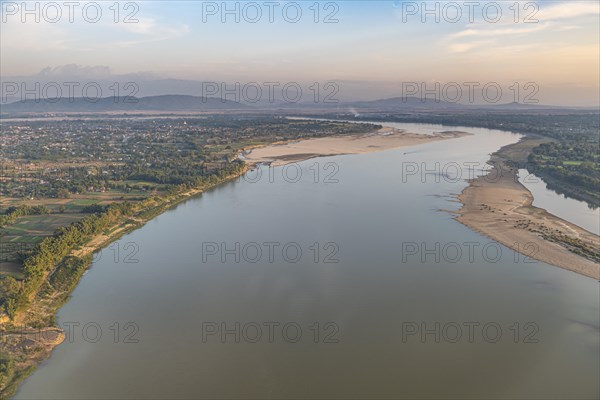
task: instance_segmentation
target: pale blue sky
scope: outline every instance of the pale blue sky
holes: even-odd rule
[[[482,18],[483,6],[494,2],[482,1],[474,10],[474,22],[469,22],[468,8],[459,0],[463,16],[454,23],[442,19],[438,24],[430,14],[424,24],[421,20],[421,9],[415,11],[412,6],[421,7],[422,2],[378,1],[319,1],[319,23],[314,22],[314,1],[299,2],[303,14],[298,23],[285,21],[282,10],[286,2],[279,2],[274,9],[274,23],[268,21],[268,8],[263,1],[257,1],[263,14],[258,23],[250,23],[242,13],[238,24],[230,14],[222,23],[220,8],[214,16],[208,12],[222,7],[222,2],[180,1],[135,2],[138,8],[124,9],[126,2],[120,2],[119,23],[114,23],[113,1],[102,1],[102,18],[93,24],[82,17],[83,2],[74,11],[74,22],[68,22],[67,7],[61,7],[62,16],[56,24],[46,20],[56,17],[50,7],[43,13],[44,2],[40,3],[40,23],[36,23],[32,14],[23,22],[22,10],[15,9],[21,2],[2,1],[0,73],[2,77],[34,75],[44,68],[72,64],[87,66],[105,66],[115,75],[144,72],[159,77],[201,80],[256,81],[352,81],[364,85],[365,97],[386,96],[385,87],[405,81],[465,82],[470,81],[510,83],[531,81],[538,83],[549,103],[593,104],[598,102],[599,78],[599,6],[597,1],[549,1],[516,3],[520,10],[519,23],[514,22],[515,1],[502,1],[502,17],[496,24]],[[133,10],[138,23],[123,23],[123,18]],[[538,23],[524,23],[522,19],[538,9],[534,16]],[[331,12],[338,23],[323,23],[323,19]],[[295,8],[288,5],[289,16],[293,17]],[[453,9],[447,8],[449,18],[454,18]],[[235,8],[235,2],[228,2],[227,7]],[[239,2],[240,11],[247,2]],[[34,2],[29,2],[28,7],[35,8]],[[493,7],[488,15],[494,18]]]

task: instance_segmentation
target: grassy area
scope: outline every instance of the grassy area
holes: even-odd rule
[[[52,236],[57,229],[83,218],[84,214],[76,213],[64,213],[58,214],[24,216],[17,219],[15,223],[4,228],[0,237],[0,276],[7,275],[20,279],[22,277],[20,253],[26,252],[42,241],[44,237]]]
[[[511,146],[505,147],[498,151],[497,154],[512,163],[518,164],[520,168],[524,168],[528,162],[528,158],[534,148],[544,143],[549,143],[555,141],[550,138],[530,135],[525,137],[519,142]]]
[[[134,202],[146,199],[151,194],[143,190],[122,191],[118,190],[111,190],[103,192],[91,192],[73,195],[66,199],[47,198],[28,200],[2,197],[0,203],[2,210],[23,204],[34,206],[42,205],[48,207],[51,213],[44,215],[29,215],[18,217],[13,224],[3,227],[0,231],[0,276],[11,276],[17,279],[23,279],[21,268],[22,261],[19,254],[30,250],[45,238],[53,235],[58,228],[63,227],[80,220],[86,216],[82,211],[86,206],[99,205],[105,206],[117,202],[129,201]],[[136,182],[141,187],[147,183],[144,182]],[[135,181],[130,181],[131,186],[137,186]]]

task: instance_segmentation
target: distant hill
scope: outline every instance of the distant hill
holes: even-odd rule
[[[335,103],[313,103],[309,102],[299,103],[286,103],[280,102],[270,107],[288,110],[299,109],[321,109],[354,110],[357,112],[397,112],[440,111],[479,111],[483,110],[491,112],[498,111],[552,110],[559,109],[575,109],[571,107],[564,107],[540,105],[536,104],[526,104],[514,102],[503,104],[465,104],[456,102],[438,101],[432,98],[421,99],[420,97],[396,97],[392,98],[366,101],[342,101]]]
[[[363,110],[372,110],[377,109],[385,111],[422,110],[436,111],[437,110],[485,110],[489,111],[500,110],[512,110],[516,111],[521,110],[558,109],[572,109],[575,107],[569,107],[551,106],[535,104],[527,104],[515,102],[502,104],[502,103],[495,104],[491,103],[485,104],[464,104],[456,102],[437,101],[431,98],[423,99],[416,97],[397,97],[393,98],[370,101],[345,103],[345,105],[354,107]]]
[[[500,104],[490,104],[489,107],[491,108],[507,110],[529,110],[550,109],[562,109],[573,108],[571,107],[549,106],[545,105],[535,104],[527,104],[515,102]]]
[[[94,101],[87,98],[61,98],[57,101],[51,100],[37,100],[31,99],[0,105],[1,113],[36,113],[51,112],[55,113],[70,112],[97,112],[170,111],[208,111],[229,110],[248,109],[248,106],[237,102],[215,98],[211,98],[183,95],[162,95],[137,98],[133,97],[111,97],[101,98]]]
[[[440,101],[429,98],[423,100],[417,97],[399,97],[367,101],[341,101],[336,103],[292,102],[270,102],[262,101],[250,104],[213,97],[202,97],[187,95],[159,95],[143,97],[113,97],[101,98],[96,101],[84,98],[62,98],[57,101],[51,100],[36,100],[16,101],[11,103],[0,105],[0,112],[4,114],[25,113],[91,113],[114,112],[196,112],[237,110],[242,111],[266,111],[273,112],[278,110],[285,112],[297,110],[330,111],[339,111],[359,113],[370,112],[440,112],[444,113],[477,111],[494,112],[561,110],[578,109],[573,107],[563,107],[516,103],[474,105]]]
[[[372,111],[385,111],[389,112],[408,111],[442,110],[463,109],[468,106],[460,104],[441,101],[438,102],[433,99],[426,99],[423,102],[420,98],[414,97],[394,97],[396,98],[383,99],[368,101],[350,101],[328,102],[305,102],[293,103],[279,102],[270,105],[260,104],[269,108],[274,108],[288,110],[300,109],[349,110],[354,109],[361,112]]]
[[[377,109],[399,111],[405,110],[424,109],[432,110],[439,109],[458,109],[470,106],[461,104],[442,101],[437,101],[431,98],[422,99],[417,97],[394,97],[394,98],[355,102],[348,103],[348,105],[359,109],[368,110]]]

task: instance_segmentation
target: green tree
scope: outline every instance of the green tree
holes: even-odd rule
[[[4,303],[4,309],[11,321],[14,320],[18,307],[18,303],[16,299],[12,298],[8,298]]]
[[[4,298],[12,298],[17,297],[19,293],[21,288],[21,284],[14,278],[10,276],[7,276],[0,280],[0,291],[3,295]]]
[[[67,189],[63,188],[62,188],[57,191],[57,197],[60,198],[66,199],[70,197],[70,193]]]

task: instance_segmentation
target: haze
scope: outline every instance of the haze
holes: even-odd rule
[[[312,3],[299,2],[303,14],[296,19],[294,7],[283,10],[289,2],[256,2],[258,7],[228,15],[221,2],[136,2],[137,9],[127,8],[121,2],[117,24],[111,3],[102,3],[102,18],[93,24],[81,16],[86,2],[75,8],[70,22],[67,8],[60,3],[61,15],[51,8],[36,10],[33,2],[24,4],[32,13],[23,14],[23,3],[2,1],[1,78],[5,82],[18,77],[65,80],[96,79],[120,79],[125,76],[134,80],[174,79],[237,82],[316,82],[335,81],[340,84],[340,100],[364,100],[400,96],[402,82],[497,82],[506,87],[517,81],[521,84],[534,81],[539,87],[539,100],[541,104],[575,106],[599,106],[599,3],[592,1],[497,2],[503,9],[499,19],[494,8],[484,13],[483,3],[470,9],[460,1],[461,17],[452,8],[426,13],[422,2],[381,1],[377,2],[320,2],[317,13]],[[181,92],[177,86],[165,86],[163,94]],[[226,7],[235,10],[236,3],[227,3]],[[131,15],[129,23],[123,23]]]

